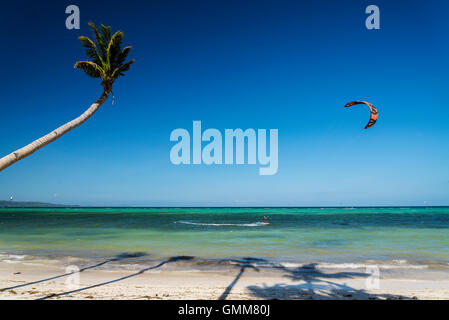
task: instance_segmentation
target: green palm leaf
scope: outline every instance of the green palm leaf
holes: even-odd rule
[[[94,78],[98,78],[102,77],[103,71],[100,66],[99,66],[95,63],[91,61],[77,61],[74,67],[82,70],[89,76]]]
[[[132,63],[134,63],[134,59],[133,59],[128,62],[115,69],[112,75],[114,79],[118,78],[120,76],[124,76],[124,72],[129,70]]]
[[[110,60],[109,62],[109,66],[112,71],[116,66],[116,62],[120,53],[121,53],[121,44],[124,36],[123,32],[119,31],[112,36],[108,46],[107,53]]]
[[[127,46],[118,54],[117,61],[116,60],[117,65],[119,65],[123,64],[131,50],[132,50],[132,47],[128,46]]]
[[[102,62],[100,57],[97,52],[95,43],[92,40],[85,36],[80,36],[79,39],[82,43],[83,45],[86,49],[86,56],[90,58],[97,64],[101,64]]]

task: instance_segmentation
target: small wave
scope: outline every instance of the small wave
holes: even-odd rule
[[[328,263],[324,262],[320,263],[306,263],[284,262],[265,262],[260,263],[255,263],[255,266],[261,267],[265,266],[278,267],[292,269],[296,269],[316,271],[325,270],[339,269],[344,270],[353,269],[363,270],[369,267],[375,266],[382,270],[397,269],[428,269],[430,265],[420,265],[404,263],[397,264],[393,262],[390,263],[386,262],[371,263],[367,262],[355,263]]]
[[[9,254],[0,253],[0,259],[7,258],[5,259],[18,260],[22,260],[27,256],[23,255],[19,255]]]
[[[393,262],[394,263],[320,263],[317,267],[321,269],[361,269],[366,268],[372,266],[376,266],[380,269],[426,269],[429,267],[426,265],[421,265],[407,264],[403,262],[397,264]]]
[[[258,222],[243,224],[222,223],[200,223],[185,221],[177,221],[173,223],[179,223],[191,225],[210,226],[234,226],[251,227],[255,227],[269,225],[266,223],[262,222]]]
[[[0,256],[0,260],[1,262],[10,263],[12,264],[21,262],[27,256],[23,255],[5,254],[1,253]]]

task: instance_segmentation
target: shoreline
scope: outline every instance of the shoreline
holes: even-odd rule
[[[150,254],[145,252],[127,252],[98,255],[63,254],[49,251],[35,252],[12,251],[8,252],[3,250],[0,253],[0,263],[39,265],[44,268],[47,264],[68,265],[77,265],[81,268],[89,267],[93,265],[100,264],[97,268],[115,271],[124,269],[131,270],[137,270],[146,265],[157,264],[166,261],[170,262],[164,267],[170,270],[190,271],[215,270],[244,265],[250,265],[254,267],[266,269],[293,268],[301,268],[308,269],[312,266],[317,269],[334,270],[361,270],[374,265],[380,269],[391,273],[397,271],[404,270],[409,273],[415,270],[419,272],[426,271],[449,271],[449,263],[446,259],[425,258],[413,259],[401,257],[392,257],[388,259],[361,259],[355,260],[350,258],[346,259],[323,259],[319,258],[306,260],[290,259],[283,259],[275,257],[245,257],[241,256],[227,257],[208,257],[183,255],[168,257]]]
[[[136,264],[133,268],[112,259],[87,263],[74,259],[19,259],[14,262],[0,261],[0,290],[0,299],[173,299],[243,299],[247,300],[260,299],[449,299],[449,270],[445,268],[423,268],[415,269],[406,267],[388,269],[380,267],[379,288],[367,288],[367,280],[370,275],[360,265],[348,263],[335,268],[331,266],[325,267],[313,263],[300,266],[268,265],[259,264],[257,259],[236,260],[232,259],[220,265],[204,263],[192,264],[192,257],[180,256],[157,261]],[[73,280],[79,278],[79,286],[73,286]],[[113,268],[105,267],[112,264]]]

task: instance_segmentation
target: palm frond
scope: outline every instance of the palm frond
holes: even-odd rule
[[[75,63],[74,67],[82,70],[89,76],[94,78],[98,78],[102,77],[103,73],[103,72],[102,68],[95,63],[91,61],[79,61]]]
[[[97,64],[101,64],[102,62],[101,58],[97,52],[95,43],[89,38],[85,36],[80,36],[79,39],[83,45],[86,49],[86,56],[94,60],[92,61]]]
[[[116,62],[118,66],[124,63],[128,55],[132,49],[132,47],[131,46],[127,46],[118,54]]]
[[[115,79],[119,77],[120,76],[124,76],[124,74],[123,72],[127,71],[130,69],[130,65],[136,61],[133,59],[128,62],[115,69],[112,75],[112,78]]]
[[[93,22],[88,22],[89,26],[92,28],[94,35],[97,48],[99,56],[100,56],[103,62],[106,61],[107,58],[107,54],[106,56],[108,42],[105,42],[104,39],[103,35],[99,32],[97,28]]]
[[[124,35],[123,32],[119,31],[112,36],[108,46],[107,52],[109,60],[109,65],[111,70],[112,70],[117,67],[117,63],[116,62],[119,55],[121,51],[121,46]]]
[[[110,42],[111,38],[111,31],[110,33],[111,26],[107,27],[102,24],[101,23],[100,30],[101,34],[103,38],[103,40],[107,45]]]

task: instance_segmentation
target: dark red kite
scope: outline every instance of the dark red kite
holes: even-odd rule
[[[376,123],[378,116],[378,112],[376,108],[370,103],[363,101],[355,100],[357,101],[353,101],[346,104],[345,107],[350,107],[354,105],[360,104],[364,104],[368,106],[370,108],[371,114],[370,119],[368,123],[365,127],[365,129],[367,129],[371,127]]]

